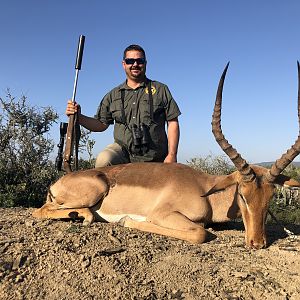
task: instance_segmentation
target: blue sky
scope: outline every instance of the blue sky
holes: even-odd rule
[[[218,80],[226,63],[231,61],[224,87],[222,125],[225,136],[249,162],[271,161],[280,157],[294,142],[299,132],[297,116],[297,62],[300,58],[299,19],[300,2],[295,0],[285,1],[190,0],[116,1],[78,1],[64,0],[40,1],[34,0],[18,1],[14,0],[6,1],[2,0],[0,4],[0,67],[0,97],[5,97],[5,91],[8,87],[14,96],[26,95],[31,105],[44,106],[50,105],[59,113],[61,121],[67,121],[64,111],[67,99],[71,98],[75,72],[74,67],[79,34],[86,35],[85,49],[78,83],[77,100],[81,105],[84,114],[93,116],[101,99],[107,92],[125,79],[121,62],[123,49],[134,42],[141,45],[146,49],[148,63],[147,74],[149,78],[163,82],[168,85],[182,112],[180,119],[181,137],[178,158],[181,163],[193,157],[222,154],[211,132],[211,117]],[[112,141],[112,127],[105,132],[92,135],[96,141],[95,154]],[[58,142],[58,126],[54,126],[51,135]]]

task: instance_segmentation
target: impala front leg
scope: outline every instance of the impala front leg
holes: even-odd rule
[[[68,219],[83,218],[83,224],[84,226],[88,226],[93,222],[94,218],[93,214],[89,208],[62,208],[58,205],[54,203],[46,203],[40,208],[35,210],[32,214],[33,217],[41,219]]]
[[[157,218],[159,217],[154,215],[147,219],[147,221],[137,221],[129,217],[125,217],[119,222],[125,227],[126,227],[152,233],[163,235],[187,241],[196,244],[200,244],[205,242],[207,234],[206,230],[200,225],[193,222],[187,218],[183,215],[177,212],[173,212],[163,218]]]

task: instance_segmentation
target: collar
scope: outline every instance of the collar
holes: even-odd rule
[[[119,90],[132,90],[132,88],[127,85],[127,80],[125,81],[119,86]],[[149,82],[150,81],[151,81],[150,79],[146,78],[141,84],[140,82],[140,86],[137,88],[143,87],[141,88],[145,88]]]

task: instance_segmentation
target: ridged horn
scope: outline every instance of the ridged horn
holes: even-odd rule
[[[255,179],[255,173],[249,165],[225,138],[222,132],[221,125],[221,119],[222,97],[223,87],[227,71],[229,64],[228,62],[223,72],[219,82],[216,98],[214,109],[212,117],[212,131],[218,144],[219,144],[221,148],[227,155],[233,163],[237,169],[243,176],[243,180],[247,181],[251,181]]]
[[[289,165],[300,152],[300,135],[298,135],[298,137],[294,144],[288,149],[286,153],[282,155],[280,159],[276,160],[269,171],[265,176],[267,180],[271,183],[275,181],[276,177]],[[299,61],[297,61],[298,75],[298,116],[299,130],[300,128],[300,68]]]

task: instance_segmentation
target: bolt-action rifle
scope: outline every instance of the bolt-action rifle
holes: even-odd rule
[[[61,122],[60,127],[60,141],[58,145],[58,155],[56,159],[56,169],[60,171],[63,163],[63,169],[68,173],[72,172],[71,165],[71,160],[73,160],[75,170],[78,170],[78,148],[80,136],[80,126],[78,120],[78,114],[76,113],[69,116],[68,124]],[[75,73],[74,87],[73,88],[72,102],[75,103],[75,100],[77,85],[79,71],[81,67],[84,45],[85,40],[85,36],[80,35],[79,40],[75,68],[76,72]],[[63,153],[64,139],[66,135],[66,142],[64,154]],[[74,151],[74,157],[72,156]]]

